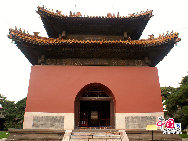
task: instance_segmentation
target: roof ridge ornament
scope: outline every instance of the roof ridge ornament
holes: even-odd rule
[[[52,16],[68,17],[85,17],[85,16],[82,16],[81,13],[82,12],[77,12],[77,13],[70,11],[70,12],[69,16],[67,15],[61,14],[61,11],[58,10],[48,9],[43,6],[43,7],[38,6],[38,10],[37,13],[42,16],[44,14],[45,14],[49,16],[51,15]],[[136,13],[128,14],[130,16],[120,16],[119,11],[116,16],[115,16],[114,12],[112,16],[108,15],[110,14],[108,12],[106,16],[86,16],[87,17],[91,18],[95,18],[99,17],[100,19],[100,17],[105,18],[134,18],[142,16],[148,16],[149,18],[153,16],[152,14],[153,10],[148,10],[148,9],[145,11],[141,11],[140,13],[138,12],[135,14]],[[57,12],[54,12],[55,11]]]
[[[55,38],[48,38],[39,36],[37,35],[41,32],[34,32],[33,31],[34,35],[31,35],[27,33],[24,33],[21,28],[18,31],[17,27],[14,29],[9,29],[9,33],[8,37],[14,41],[18,41],[19,42],[24,41],[29,42],[33,44],[48,45],[58,45],[66,43],[69,44],[76,43],[76,44],[81,42],[83,44],[89,43],[90,44],[111,44],[115,43],[117,44],[134,46],[135,45],[139,45],[144,46],[149,44],[151,46],[159,45],[170,42],[176,43],[180,41],[181,39],[182,38],[178,38],[179,33],[175,32],[176,33],[172,32],[171,33],[167,32],[165,36],[164,32],[161,36],[161,34],[156,38],[154,38],[154,34],[150,35],[148,35],[149,37],[148,39],[134,40],[133,40],[130,38],[128,38],[128,40],[89,40],[82,40],[64,39],[61,37]],[[62,37],[63,36],[65,33],[62,33]]]
[[[34,36],[38,37],[38,36],[40,32],[33,32],[34,34]]]

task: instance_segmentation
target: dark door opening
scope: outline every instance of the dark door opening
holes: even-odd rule
[[[110,125],[110,101],[80,101],[80,116],[79,127],[109,127]]]
[[[75,128],[87,128],[92,127],[97,128],[95,127],[104,128],[115,128],[114,108],[114,98],[112,93],[110,89],[107,87],[99,83],[90,83],[82,88],[77,95],[75,99]]]

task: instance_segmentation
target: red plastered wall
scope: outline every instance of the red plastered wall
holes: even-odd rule
[[[74,101],[76,96],[81,89],[86,85],[92,83],[100,83],[108,87],[112,92],[115,98],[115,113],[141,113],[158,112],[162,112],[162,101],[158,76],[157,68],[153,67],[124,67],[102,66],[32,66],[31,71],[30,81],[27,100],[26,107],[26,112],[39,112],[62,113],[74,113]]]

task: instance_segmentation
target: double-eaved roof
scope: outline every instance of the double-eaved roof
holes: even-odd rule
[[[8,37],[13,40],[28,59],[32,65],[40,65],[39,58],[43,56],[48,59],[66,59],[70,58],[79,59],[108,59],[131,60],[145,60],[145,58],[149,59],[150,63],[148,63],[148,66],[154,66],[158,64],[168,53],[180,39],[178,37],[178,33],[168,33],[165,35],[159,35],[159,37],[155,38],[151,36],[147,39],[143,39],[139,40],[139,38],[148,21],[152,15],[152,11],[147,11],[137,15],[133,14],[128,17],[112,16],[112,15],[105,17],[82,17],[81,14],[68,16],[63,15],[58,11],[55,13],[45,9],[41,7],[38,7],[38,12],[43,22],[47,32],[50,38],[45,37],[41,37],[37,35],[31,35],[21,30],[15,29],[10,29]],[[88,36],[87,35],[123,36],[124,32],[128,33],[127,34],[128,38],[118,39],[97,39],[99,40],[91,39],[85,40],[87,39],[68,38],[60,36],[65,30],[67,35],[81,35]]]
[[[66,34],[82,34],[103,35],[122,35],[123,37],[124,32],[127,32],[127,35],[133,40],[138,40],[142,34],[143,31],[149,20],[153,15],[152,16],[152,11],[153,10],[144,12],[137,14],[132,14],[126,17],[117,16],[113,16],[112,14],[108,16],[88,16],[74,15],[68,15],[70,16],[62,15],[58,10],[56,13],[49,10],[45,9],[42,7],[38,7],[38,9],[37,13],[40,15],[43,22],[45,28],[49,37],[56,38],[63,32],[61,31],[66,31]]]

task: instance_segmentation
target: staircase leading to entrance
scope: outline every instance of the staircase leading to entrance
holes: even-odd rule
[[[126,133],[125,130],[75,130],[70,133],[70,131],[66,133],[65,134],[66,138],[63,139],[63,141],[129,141]]]

